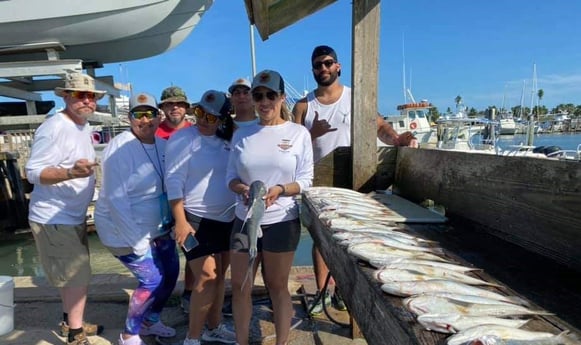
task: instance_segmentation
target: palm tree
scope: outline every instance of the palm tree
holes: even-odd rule
[[[459,95],[455,97],[455,101],[457,108],[458,106],[462,101],[462,97]]]

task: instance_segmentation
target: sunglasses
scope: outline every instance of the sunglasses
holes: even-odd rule
[[[327,68],[330,68],[333,64],[337,63],[335,61],[331,59],[331,60],[318,61],[318,62],[313,63],[312,67],[316,70],[320,70],[321,69],[323,65]]]
[[[94,92],[80,91],[70,91],[69,94],[74,98],[81,100],[87,98],[91,100],[95,100],[96,99],[96,95]]]
[[[261,102],[264,98],[265,97],[269,99],[270,101],[274,101],[279,94],[275,91],[269,91],[264,93],[256,92],[252,93],[252,97],[255,103],[256,102]]]
[[[130,114],[133,119],[140,120],[144,118],[151,120],[155,118],[159,115],[159,112],[155,110],[147,110],[143,111],[134,111],[130,112]]]
[[[200,120],[204,118],[209,123],[207,124],[212,124],[216,123],[219,119],[219,117],[210,113],[207,112],[202,108],[198,106],[194,108],[194,114],[197,119]]]

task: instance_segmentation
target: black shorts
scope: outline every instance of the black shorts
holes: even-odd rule
[[[300,239],[301,227],[300,220],[298,219],[260,226],[262,227],[263,237],[258,239],[257,248],[259,252],[265,251],[277,253],[296,251]],[[247,226],[241,229],[243,221],[236,217],[233,227],[230,244],[230,249],[240,252],[247,252],[249,247],[248,235],[247,230]]]
[[[186,218],[189,224],[196,230],[195,237],[200,244],[188,252],[187,252],[182,249],[186,258],[188,261],[205,256],[222,252],[229,250],[230,238],[233,222],[222,222],[205,218],[202,218],[186,212]]]

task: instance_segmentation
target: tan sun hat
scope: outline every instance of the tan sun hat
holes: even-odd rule
[[[67,92],[72,91],[78,91],[91,92],[95,93],[97,99],[101,99],[105,95],[106,91],[96,90],[95,87],[95,80],[91,76],[76,72],[66,74],[64,87],[56,87],[54,92],[57,96],[64,97]]]

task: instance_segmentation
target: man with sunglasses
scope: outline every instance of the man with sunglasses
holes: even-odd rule
[[[46,278],[51,284],[59,289],[63,308],[63,320],[61,324],[61,335],[66,336],[68,345],[91,345],[87,337],[102,332],[103,327],[83,322],[84,313],[91,273],[86,225],[87,210],[93,196],[95,184],[94,168],[97,164],[95,160],[95,153],[91,140],[91,129],[87,120],[96,109],[96,102],[104,96],[105,91],[95,90],[95,82],[92,77],[76,72],[66,75],[64,87],[56,87],[54,93],[64,99],[65,109],[46,120],[36,131],[31,153],[26,166],[26,174],[29,181],[35,185],[30,198],[29,221]]]
[[[187,98],[186,94],[182,88],[175,86],[170,86],[162,91],[159,104],[158,105],[165,115],[164,119],[160,124],[155,135],[166,140],[178,130],[193,125],[188,121],[186,119],[186,114],[190,107],[190,104]]]
[[[341,67],[334,49],[325,45],[314,47],[311,58],[313,76],[318,87],[296,103],[293,112],[296,123],[302,124],[310,130],[313,146],[313,157],[315,163],[338,148],[351,146],[351,89],[340,83]],[[377,136],[384,143],[396,146],[410,146],[417,147],[417,142],[411,133],[407,132],[400,135],[386,122],[378,114],[377,119]],[[327,291],[318,293],[315,300],[319,302],[309,309],[313,316],[323,312],[323,303],[330,307],[332,299],[338,310],[347,310],[336,289],[332,298]],[[317,248],[313,244],[313,260],[317,289],[321,291],[329,271]]]

